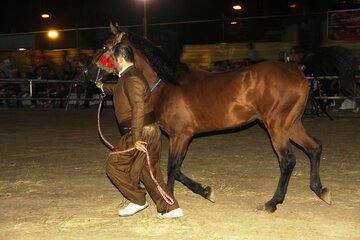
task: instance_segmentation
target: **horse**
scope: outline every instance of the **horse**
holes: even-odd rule
[[[296,158],[291,147],[291,141],[301,148],[308,156],[310,160],[310,188],[318,197],[330,205],[332,196],[329,189],[322,186],[319,174],[319,170],[322,147],[321,142],[308,134],[302,123],[302,117],[308,98],[309,89],[308,82],[302,72],[296,64],[277,62],[262,62],[255,65],[238,70],[214,73],[199,69],[189,67],[185,64],[175,65],[161,50],[146,39],[128,31],[122,31],[118,25],[110,24],[112,35],[107,41],[98,55],[94,57],[93,61],[87,68],[85,72],[86,78],[92,81],[99,80],[114,72],[112,65],[111,51],[114,45],[120,42],[130,47],[134,53],[135,65],[144,75],[152,90],[151,96],[157,121],[160,127],[169,136],[169,154],[167,170],[168,176],[167,185],[170,191],[174,193],[174,183],[177,179],[192,191],[213,202],[215,200],[213,189],[209,186],[204,187],[184,174],[181,169],[191,139],[197,134],[239,127],[259,120],[266,128],[279,163],[280,175],[276,191],[272,198],[259,208],[271,213],[277,210],[277,204],[283,203],[291,174],[296,163]]]

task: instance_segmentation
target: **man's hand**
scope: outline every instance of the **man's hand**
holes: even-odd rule
[[[102,89],[103,83],[100,81],[96,81],[95,84],[97,88]]]
[[[146,147],[147,143],[143,141],[137,141],[135,144],[135,148],[140,151],[143,152],[147,152],[147,151]]]

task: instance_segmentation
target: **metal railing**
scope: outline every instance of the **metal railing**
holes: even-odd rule
[[[330,99],[328,100],[334,99],[332,100],[341,99],[347,99],[347,98],[356,100],[360,98],[360,96],[355,95],[353,96],[324,96],[320,94],[318,95],[320,96],[315,96],[315,99],[323,99],[325,100]],[[311,76],[307,76],[306,79],[307,79],[311,82],[314,83],[314,81],[320,81],[320,82],[325,80],[337,80],[341,78],[338,76],[316,76],[318,77]],[[360,83],[360,76],[356,74],[355,78],[357,79],[354,83],[353,89],[353,93],[357,93],[357,85],[359,85]],[[314,86],[313,83],[312,86]]]
[[[76,79],[72,80],[61,80],[39,79],[26,79],[19,78],[15,79],[0,79],[0,103],[13,102],[27,102],[29,103],[20,105],[32,105],[30,101],[40,105],[49,102],[59,101],[63,102],[67,110],[68,104],[80,105],[85,103],[86,101],[91,102],[95,101],[98,102],[99,100],[98,94],[92,93],[90,97],[86,93],[91,86],[89,82],[83,80],[81,81]],[[40,91],[36,85],[44,85]],[[63,85],[62,93],[60,91],[60,86]],[[17,90],[14,90],[13,86],[17,86]]]
[[[355,94],[358,94],[357,85],[360,84],[360,76],[357,75],[355,76],[356,80],[353,86],[353,96],[348,96],[344,95],[340,96],[339,95],[329,96],[322,92],[323,90],[321,86],[321,81],[337,80],[341,78],[338,76],[316,76],[318,77],[310,76],[305,77],[309,80],[310,87],[308,104],[307,105],[307,110],[309,110],[317,115],[320,113],[324,113],[328,116],[330,120],[333,120],[332,116],[328,112],[325,103],[329,100],[343,100],[350,99],[352,104],[352,108],[353,112],[359,112],[359,107],[357,107],[357,99],[360,99],[360,96]],[[324,101],[322,105],[320,101]]]

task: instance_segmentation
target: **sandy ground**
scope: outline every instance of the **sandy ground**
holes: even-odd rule
[[[117,214],[118,209],[125,204],[124,199],[105,176],[104,166],[108,151],[99,140],[96,127],[96,109],[70,109],[67,113],[59,109],[0,109],[0,202],[1,206],[0,229],[0,239],[195,239],[360,239],[360,114],[354,114],[331,121],[325,116],[305,116],[304,123],[311,134],[322,140],[324,147],[321,165],[321,174],[323,185],[330,188],[333,193],[333,205],[328,205],[317,198],[309,188],[309,162],[305,154],[296,148],[297,164],[293,173],[285,201],[273,215],[255,209],[270,199],[276,188],[279,173],[278,164],[266,134],[257,124],[245,130],[203,137],[195,138],[190,146],[188,154],[183,166],[183,172],[202,183],[214,187],[217,202],[212,203],[193,193],[177,182],[175,192],[185,214],[181,220],[160,220],[156,218],[156,209],[150,198],[150,207],[137,215],[127,218],[120,218]],[[117,142],[118,136],[112,109],[104,109],[103,118],[104,133],[112,143]],[[168,141],[164,136],[163,143],[162,168],[165,174],[168,148]]]

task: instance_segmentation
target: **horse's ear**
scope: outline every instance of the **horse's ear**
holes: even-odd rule
[[[118,24],[116,23],[115,27],[111,21],[110,23],[110,28],[111,32],[115,35],[118,33],[118,29],[117,28]]]

